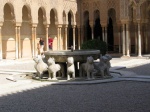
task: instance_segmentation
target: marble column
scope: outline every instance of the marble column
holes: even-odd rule
[[[137,24],[135,22],[135,31],[134,29],[135,33],[135,54],[138,54],[138,41],[137,28]]]
[[[16,27],[18,28],[17,32],[18,31],[17,35],[18,37],[18,56],[19,54],[18,58],[21,58],[22,56],[21,44],[20,31],[20,26]]]
[[[129,28],[129,24],[127,22],[126,27],[126,53],[129,58],[130,56],[130,35]]]
[[[119,40],[119,53],[121,53],[121,49],[122,41],[121,42],[122,38],[122,33],[121,35],[122,30],[120,24],[118,26],[119,32],[118,30]]]
[[[62,37],[61,33],[62,27],[60,27],[59,30],[59,44],[60,48],[58,49],[62,50]]]
[[[93,22],[90,22],[91,31],[92,39],[94,39],[94,27]]]
[[[78,26],[78,48],[80,51],[81,43],[81,28],[82,27]]]
[[[37,45],[36,38],[37,40],[36,33],[36,27],[38,26],[35,26],[34,29],[34,55],[36,56],[38,54],[37,51]]]
[[[1,25],[0,27],[0,59],[1,61],[3,57],[2,52],[3,54],[2,47],[2,38],[1,29]]]
[[[105,26],[105,41],[107,44],[107,26]]]
[[[49,25],[47,25],[45,26],[46,30],[46,39],[45,37],[46,41],[45,40],[46,43],[45,45],[46,49],[44,50],[48,51],[49,50],[48,37],[48,31]]]
[[[57,50],[59,50],[59,45],[60,47],[59,42],[60,44],[59,40],[60,42],[59,37],[59,30],[60,32],[59,27],[57,27]]]
[[[145,52],[148,53],[148,23],[146,23],[145,26]]]
[[[75,51],[75,43],[76,45],[75,40],[75,30],[76,26],[74,24],[73,27],[73,48]]]
[[[141,30],[140,32],[141,28],[140,23],[138,23],[138,57],[139,57],[143,56],[141,54]]]
[[[61,50],[61,31],[62,25],[58,25],[57,30],[57,50]]]
[[[32,37],[31,38],[32,42],[31,40],[32,44],[32,57],[36,56],[34,54],[35,47],[34,49],[35,42],[34,39],[35,41],[34,36],[34,27],[32,25]]]
[[[18,31],[17,32],[18,28],[16,25],[15,30],[15,48],[16,50],[15,55],[15,59],[18,59],[18,53],[19,55],[18,50],[18,33],[17,35]]]
[[[102,38],[104,42],[105,40],[105,27],[102,27]]]
[[[125,46],[125,42],[126,44],[125,39],[125,24],[122,24],[122,46],[123,56],[125,56],[125,50],[126,52]]]
[[[65,25],[65,50],[69,49],[67,47],[67,38],[68,40],[67,36],[68,32],[67,31],[68,25]]]

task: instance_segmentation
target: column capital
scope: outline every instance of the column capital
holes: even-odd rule
[[[102,28],[103,27],[107,27],[107,23],[101,23]]]
[[[0,27],[2,27],[3,26],[3,22],[0,22]]]
[[[64,27],[67,28],[68,26],[68,24],[65,24]]]
[[[46,24],[45,27],[48,28],[49,28],[49,24]]]
[[[32,27],[37,27],[37,23],[32,23]]]
[[[20,27],[22,23],[21,22],[17,22],[16,21],[15,26]]]
[[[93,27],[94,25],[94,23],[90,21],[89,23],[90,27]]]
[[[77,27],[75,26],[77,25],[72,25],[73,28]]]
[[[58,24],[57,27],[60,28],[62,27],[62,24]]]

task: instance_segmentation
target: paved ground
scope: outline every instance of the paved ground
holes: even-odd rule
[[[33,68],[34,62],[31,60],[16,60],[18,61],[10,60],[4,60],[0,61],[0,112],[86,112],[84,111],[91,112],[150,112],[150,85],[150,59],[127,59],[113,58],[111,61],[112,68],[110,69],[111,73],[114,78],[110,79],[100,80],[82,81],[78,82],[42,82],[29,79],[24,80],[25,75],[28,72],[35,72],[34,67]],[[6,79],[12,77],[18,80],[15,82]]]

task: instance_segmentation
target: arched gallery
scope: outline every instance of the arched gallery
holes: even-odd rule
[[[1,6],[0,15],[0,59],[9,59],[32,58],[38,54],[38,48],[37,48],[40,36],[44,39],[45,44],[44,49],[45,51],[49,50],[48,47],[48,34],[53,40],[53,50],[68,50],[73,46],[75,50],[80,48],[83,42],[88,40],[95,39],[99,39],[106,42],[108,46],[108,52],[121,54],[123,56],[134,56],[141,57],[146,54],[150,54],[150,32],[150,1],[148,0],[2,0],[0,2]]]

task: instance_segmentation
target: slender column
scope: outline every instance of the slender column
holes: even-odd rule
[[[32,27],[32,57],[36,56],[34,54],[35,50],[34,52],[35,49],[34,48],[35,43],[34,39],[35,41],[34,36],[34,27]]]
[[[16,50],[15,55],[15,59],[18,59],[18,40],[17,29],[18,29],[16,25],[15,30],[15,37],[16,35],[15,40],[15,48]]]
[[[122,26],[118,25],[119,29],[119,53],[121,53],[121,46],[122,44],[121,41],[122,43],[121,39],[122,35],[121,34],[121,27]]]
[[[122,44],[123,42],[122,46],[123,56],[125,56],[125,24],[122,25],[122,31],[123,29],[122,33],[123,31],[122,36]]]
[[[80,51],[81,39],[81,29],[79,25],[78,27],[78,48]]]
[[[93,23],[94,22],[90,22],[91,31],[92,37],[93,40],[94,38],[94,27],[92,26],[94,26]]]
[[[20,31],[20,26],[16,27],[19,29],[17,29],[18,33],[17,32],[18,40],[18,48],[19,58],[23,57],[22,56],[21,48],[21,44]]]
[[[105,41],[107,44],[107,26],[105,26]]]
[[[46,27],[46,42],[45,40],[46,44],[45,45],[46,49],[44,50],[48,51],[49,50],[48,39],[48,31],[49,25],[44,26]]]
[[[60,42],[59,35],[59,26],[57,29],[57,50],[59,50],[59,42],[60,44],[59,40]]]
[[[60,47],[61,41],[61,31],[62,25],[58,25],[57,32],[57,37],[58,35],[57,42],[57,50],[61,50],[61,45]]]
[[[130,56],[130,37],[129,28],[129,24],[126,24],[126,52],[127,56],[131,57]]]
[[[37,45],[36,38],[37,40],[36,35],[36,27],[34,27],[34,54],[36,57],[37,53]]]
[[[68,25],[65,25],[65,50],[67,50],[67,38],[68,40],[67,35],[67,29]]]
[[[63,27],[60,27],[59,30],[59,44],[60,48],[58,49],[62,50],[62,41],[61,28]]]
[[[148,53],[148,32],[147,27],[148,27],[146,22],[145,27],[145,52]]]
[[[103,36],[103,41],[105,41],[105,27],[102,27],[102,36],[103,34],[102,38]]]
[[[141,57],[142,56],[141,53],[141,34],[140,27],[140,23],[138,23],[138,56]]]
[[[75,27],[77,26],[73,25],[73,48],[75,51]]]
[[[138,54],[138,41],[137,28],[137,24],[135,22],[135,54]]]
[[[3,50],[2,52],[2,40],[1,29],[1,25],[0,28],[0,59],[1,61],[3,56],[2,55]]]

